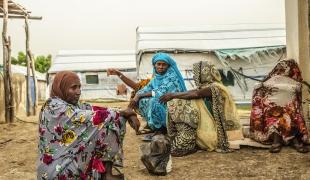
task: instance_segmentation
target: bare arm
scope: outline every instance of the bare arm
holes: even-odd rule
[[[147,93],[140,94],[136,94],[134,98],[130,101],[129,106],[131,108],[132,108],[138,105],[139,100],[146,97],[150,97],[152,96],[152,92],[145,92]]]
[[[152,96],[152,92],[148,92],[141,94],[137,94],[138,97],[139,95],[139,99],[146,97],[151,97]]]
[[[138,83],[135,82],[126,76],[124,75],[120,72],[119,78],[128,86],[135,90],[138,90],[139,86]]]
[[[204,89],[192,90],[186,92],[168,93],[160,97],[160,102],[166,103],[167,102],[173,99],[177,99],[176,98],[180,99],[184,99],[188,100],[193,99],[198,99],[207,97],[211,97],[212,95],[210,88],[202,88]]]
[[[116,75],[128,86],[135,90],[138,90],[139,86],[139,84],[135,82],[123,74],[123,73],[116,69],[108,69],[108,75]]]

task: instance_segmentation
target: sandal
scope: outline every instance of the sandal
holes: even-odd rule
[[[301,143],[300,143],[296,140],[294,140],[293,143],[293,148],[296,149],[297,152],[302,153],[308,153],[309,151],[310,150],[306,147]]]
[[[276,144],[272,144],[269,150],[270,153],[279,153],[280,152],[282,148],[282,144],[278,143]]]
[[[154,131],[147,126],[145,127],[141,130],[139,130],[139,135],[146,134],[154,133]]]
[[[151,142],[153,139],[154,134],[146,134],[142,139],[142,141],[149,142]]]

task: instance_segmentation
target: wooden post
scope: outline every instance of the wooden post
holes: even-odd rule
[[[26,87],[26,104],[27,108],[26,112],[27,116],[30,116],[32,111],[32,101],[31,97],[30,80],[30,59],[27,52],[28,49],[27,49],[29,46],[29,42],[27,38],[26,39],[26,58],[27,70]],[[27,25],[26,27],[25,25],[25,30],[27,36],[28,29]],[[25,20],[27,17],[28,16],[25,16]]]
[[[298,63],[302,73],[303,78],[309,85],[310,81],[310,59],[309,57],[310,51],[309,44],[310,46],[309,31],[310,26],[309,21],[309,0],[285,0],[286,30],[287,56],[288,59],[295,59]],[[310,94],[309,92],[310,90],[307,86],[303,85],[302,97],[303,105],[303,113],[306,121],[306,125],[310,128],[310,110],[309,106]],[[308,131],[310,134],[310,130],[308,127]]]
[[[3,66],[4,76],[4,86],[5,106],[5,120],[8,124],[14,121],[15,116],[14,99],[13,100],[14,96],[12,89],[12,85],[11,64],[11,59],[10,55],[11,51],[11,44],[10,37],[7,37],[8,11],[8,0],[3,0],[3,29],[2,33],[3,53],[3,62],[4,68]]]
[[[29,45],[30,38],[29,37],[29,29],[28,16],[25,16],[25,23],[26,41],[26,57],[28,57],[27,60],[30,60],[30,66],[32,71],[32,75],[34,83],[34,87],[35,91],[34,90],[35,96],[35,100],[34,105],[32,111],[34,116],[36,113],[38,105],[38,93],[37,84],[37,80],[35,72],[34,58],[31,52]],[[28,74],[28,69],[27,71]],[[26,67],[28,68],[28,66]]]

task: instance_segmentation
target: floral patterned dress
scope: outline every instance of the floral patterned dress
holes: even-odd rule
[[[267,144],[271,143],[271,135],[275,133],[281,136],[285,143],[287,143],[295,137],[304,142],[308,140],[308,133],[302,110],[302,86],[301,82],[302,80],[300,71],[297,64],[294,60],[281,60],[264,81],[256,86],[254,90],[252,102],[252,109],[250,119],[250,137],[259,142]]]
[[[43,106],[40,114],[39,137],[39,152],[37,172],[37,179],[89,179],[90,177],[94,179],[99,179],[101,174],[105,172],[104,161],[111,161],[115,165],[122,166],[123,153],[122,150],[122,144],[125,133],[125,120],[116,112],[109,109],[90,105],[85,103],[74,106],[58,98],[50,98]]]

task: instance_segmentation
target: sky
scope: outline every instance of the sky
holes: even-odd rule
[[[42,21],[31,20],[30,25],[30,45],[32,52],[36,55],[45,55],[50,54],[54,57],[59,50],[77,50],[81,49],[86,50],[93,49],[100,50],[135,50],[136,26],[195,26],[215,24],[261,23],[285,23],[285,0],[151,0],[45,0],[16,0],[14,1],[22,5],[32,12],[32,16],[43,16]],[[16,56],[17,52],[25,50],[25,43],[24,20],[9,20],[8,34],[12,37],[12,55]],[[2,20],[1,23],[1,32],[2,30]]]

